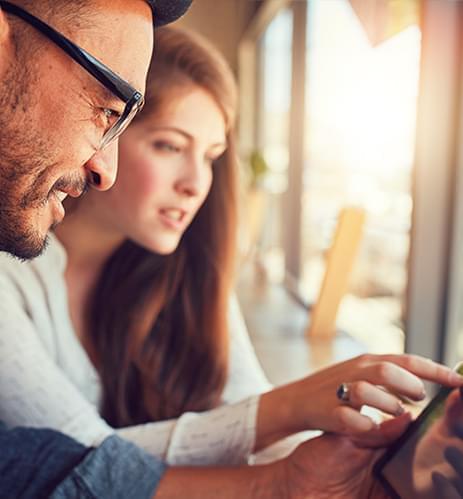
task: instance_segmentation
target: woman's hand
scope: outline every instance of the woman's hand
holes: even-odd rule
[[[284,435],[311,429],[318,429],[350,436],[361,440],[364,445],[375,446],[383,445],[384,438],[382,425],[378,425],[369,417],[360,413],[361,406],[368,405],[394,417],[401,415],[405,411],[401,399],[406,398],[416,401],[422,400],[425,396],[423,379],[448,386],[457,387],[463,386],[463,377],[446,367],[424,358],[413,355],[374,355],[366,354],[344,362],[333,365],[301,380],[279,388],[262,395],[259,410],[257,430],[256,449],[261,448]],[[337,389],[343,382],[347,385],[349,393],[349,401],[340,401],[336,394]]]

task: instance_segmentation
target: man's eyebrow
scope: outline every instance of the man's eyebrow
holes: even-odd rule
[[[119,109],[122,104],[122,110],[125,103],[117,96],[106,87],[102,86],[100,86],[100,95],[104,102],[113,105],[117,108]]]

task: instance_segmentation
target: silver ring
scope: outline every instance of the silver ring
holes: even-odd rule
[[[339,400],[343,402],[349,402],[350,398],[350,389],[348,384],[347,383],[343,383],[337,388],[336,393],[336,395]]]

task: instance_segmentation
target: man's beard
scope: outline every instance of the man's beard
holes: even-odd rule
[[[54,229],[56,222],[50,227],[41,227],[40,220],[50,209],[49,203],[53,203],[57,200],[52,200],[58,191],[86,192],[88,185],[87,180],[79,175],[70,173],[60,176],[51,186],[49,180],[49,173],[57,170],[58,164],[47,153],[52,147],[45,146],[38,133],[33,141],[30,129],[27,141],[21,140],[14,134],[0,134],[0,250],[24,260],[32,259],[40,255],[46,247],[48,231]],[[2,154],[4,144],[3,139],[9,137],[7,154]],[[0,116],[0,131],[2,124],[2,120]]]
[[[39,125],[32,115],[34,96],[38,96],[40,85],[25,69],[11,66],[0,83],[0,145],[0,251],[5,251],[21,259],[30,259],[39,255],[46,246],[47,235],[40,231],[35,219],[45,207],[48,193],[44,191],[47,172],[55,166],[55,162],[50,156],[53,147],[45,142],[46,133],[43,129],[47,123]]]
[[[0,130],[2,130],[0,138],[0,251],[4,251],[24,260],[33,258],[41,254],[46,245],[46,234],[42,233],[36,225],[36,215],[41,208],[42,210],[47,200],[43,192],[43,184],[41,187],[31,180],[37,176],[38,171],[48,168],[42,164],[42,157],[40,161],[34,161],[38,152],[37,141],[32,148],[22,140],[17,140],[16,134],[5,133],[5,128],[2,128],[2,118],[0,118]],[[7,154],[3,154],[5,144],[4,139],[8,137],[8,145]]]

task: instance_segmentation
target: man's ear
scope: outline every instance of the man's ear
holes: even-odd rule
[[[0,7],[0,37],[3,37],[5,33],[9,32],[9,26],[8,19],[7,19],[5,11]]]
[[[10,34],[10,24],[8,19],[4,10],[0,7],[0,45],[2,45],[6,42],[8,41]]]
[[[4,68],[4,64],[8,64],[9,57],[7,55],[8,52],[11,52],[11,28],[9,20],[6,15],[5,11],[0,8],[0,76],[2,73]]]

